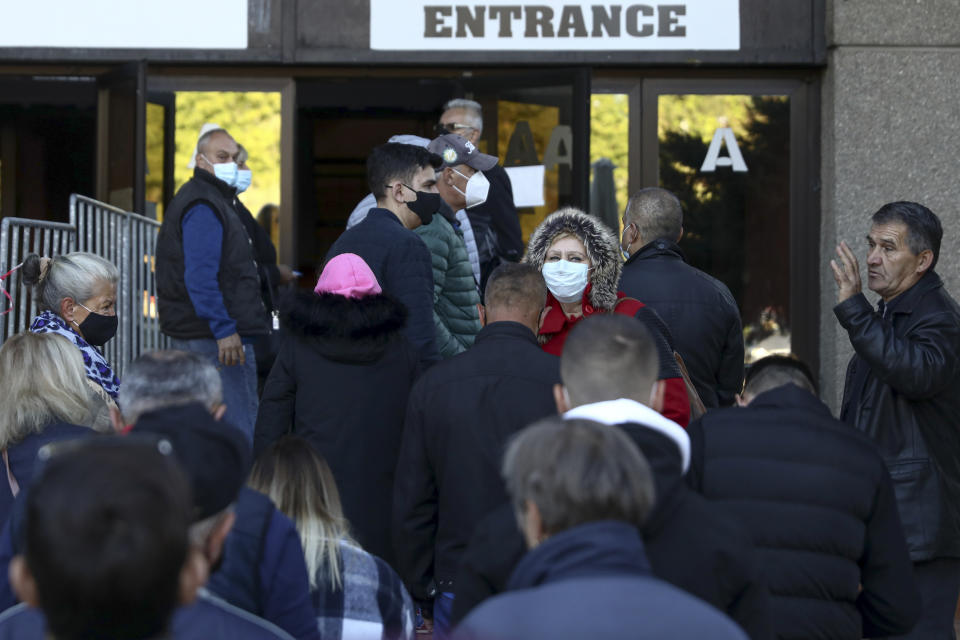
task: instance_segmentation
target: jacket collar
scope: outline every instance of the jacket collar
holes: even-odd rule
[[[829,408],[815,396],[808,391],[794,384],[788,383],[757,395],[750,403],[747,409],[764,408],[785,409],[807,411],[814,411],[829,416],[833,416]]]
[[[573,578],[603,575],[632,575],[643,576],[652,574],[637,526],[623,522],[607,520],[582,524],[552,536],[526,554],[516,567],[506,589],[511,590],[527,588],[551,582]]]
[[[475,344],[483,342],[492,338],[503,337],[513,338],[528,341],[533,345],[539,347],[536,337],[532,331],[526,326],[518,322],[510,321],[496,321],[488,324],[478,333],[475,339]]]
[[[385,218],[401,226],[404,226],[398,217],[390,210],[378,207],[374,207],[369,210],[367,217],[371,219],[378,218]]]
[[[236,195],[236,191],[234,187],[215,177],[213,174],[198,167],[194,167],[194,178],[207,183],[215,187],[228,201],[232,203]]]
[[[664,238],[660,238],[643,246],[628,259],[626,264],[637,261],[654,257],[661,256],[678,259],[686,262],[685,255],[677,243]]]
[[[934,271],[930,270],[915,284],[911,288],[897,296],[886,305],[888,309],[888,314],[910,314],[916,305],[916,301],[931,291],[943,287],[943,282],[939,275]]]
[[[577,407],[565,413],[564,419],[586,419],[608,425],[616,425],[628,423],[636,424],[658,432],[672,440],[680,451],[682,462],[682,472],[686,473],[690,465],[690,439],[685,430],[679,425],[646,406],[633,400],[622,398],[621,399],[594,403]]]
[[[582,318],[591,315],[598,310],[590,303],[590,294],[592,290],[592,283],[588,283],[581,298],[582,311],[582,315],[571,319],[565,314],[559,301],[554,297],[552,293],[548,292],[545,306],[550,308],[544,319],[539,333],[542,335],[552,335],[561,332],[567,324],[572,326]]]

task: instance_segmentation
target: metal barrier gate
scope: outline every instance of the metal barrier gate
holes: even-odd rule
[[[22,262],[25,256],[32,253],[50,257],[76,251],[95,253],[116,265],[120,274],[116,307],[119,319],[118,334],[104,348],[105,357],[120,377],[125,365],[146,350],[167,348],[168,340],[160,331],[156,300],[155,252],[159,222],[74,193],[70,199],[68,224],[10,217],[0,220],[0,273],[5,273]],[[0,339],[4,340],[12,335],[27,330],[37,310],[32,294],[20,284],[20,277],[13,276],[4,283],[13,298],[13,308],[8,314],[0,317]]]

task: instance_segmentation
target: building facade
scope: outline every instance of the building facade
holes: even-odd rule
[[[627,192],[658,184],[678,192],[686,208],[684,248],[692,262],[728,283],[742,309],[751,355],[789,348],[819,369],[826,398],[836,407],[850,350],[832,315],[834,285],[827,265],[840,238],[860,247],[869,215],[887,200],[912,199],[926,203],[945,221],[946,235],[939,269],[953,290],[960,286],[953,229],[960,186],[952,175],[960,136],[956,105],[960,103],[960,14],[951,0],[921,0],[908,6],[889,0],[676,0],[670,4],[560,0],[489,0],[485,3],[305,0],[215,0],[120,3],[111,21],[66,6],[62,15],[39,16],[27,6],[0,28],[0,215],[58,219],[70,192],[81,192],[140,213],[161,209],[175,191],[173,172],[174,91],[277,91],[282,94],[280,259],[306,270],[315,267],[364,193],[363,160],[370,148],[399,132],[432,137],[441,104],[452,97],[470,97],[484,105],[483,149],[498,156],[532,196],[519,211],[525,235],[550,211],[567,204],[588,208],[615,226],[623,203],[610,197],[609,177],[596,162],[596,149],[612,144],[597,116],[600,95],[617,95],[627,107],[625,156],[618,160]],[[147,194],[145,178],[163,173],[160,192]],[[147,167],[148,145],[160,145]],[[148,122],[148,109],[164,116]]]

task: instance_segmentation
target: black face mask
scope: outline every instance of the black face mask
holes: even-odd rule
[[[420,219],[423,225],[427,225],[431,223],[433,215],[440,209],[442,201],[440,194],[419,191],[415,191],[418,200],[405,202],[408,208],[416,214]]]
[[[96,313],[88,309],[81,304],[89,312],[87,318],[82,322],[77,325],[85,341],[94,346],[102,347],[104,344],[115,336],[118,328],[118,317],[115,315],[109,316]]]

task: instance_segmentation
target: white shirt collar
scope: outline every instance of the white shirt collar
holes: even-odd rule
[[[638,424],[661,433],[675,442],[680,452],[682,461],[682,471],[686,474],[690,464],[690,440],[688,434],[681,426],[641,403],[628,399],[622,398],[617,400],[605,401],[580,406],[564,413],[564,419],[586,419],[609,425],[628,423]]]

